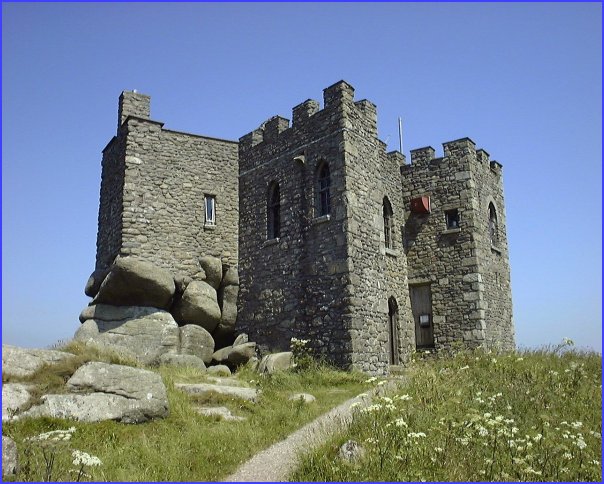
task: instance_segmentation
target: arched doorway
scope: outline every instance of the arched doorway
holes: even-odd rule
[[[388,301],[389,327],[389,363],[392,365],[399,365],[399,349],[398,326],[398,320],[399,314],[398,309],[398,305],[394,297],[390,297]]]

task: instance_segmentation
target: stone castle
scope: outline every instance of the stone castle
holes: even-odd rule
[[[195,280],[205,277],[199,261],[204,255],[220,258],[224,269],[239,268],[236,332],[246,332],[263,352],[288,351],[292,337],[308,340],[313,351],[340,366],[375,373],[387,373],[389,366],[404,362],[415,349],[438,351],[460,341],[467,346],[508,349],[515,346],[501,165],[468,138],[443,143],[444,156],[436,157],[433,147],[411,150],[410,164],[399,151],[386,152],[386,144],[377,138],[376,106],[367,100],[354,101],[354,88],[343,80],[323,90],[323,109],[317,101],[309,99],[293,108],[292,122],[277,115],[235,142],[165,129],[163,123],[150,119],[150,96],[125,90],[119,100],[117,133],[103,151],[96,270],[106,270],[118,255],[140,258]]]

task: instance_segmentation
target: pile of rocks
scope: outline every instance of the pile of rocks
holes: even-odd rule
[[[42,395],[40,404],[31,406],[33,383],[2,383],[2,421],[26,417],[41,417],[66,418],[90,422],[106,420],[114,420],[126,423],[140,423],[156,418],[162,418],[168,415],[168,404],[166,388],[159,374],[143,369],[99,362],[89,362],[77,368],[66,384],[64,393]],[[3,377],[9,379],[28,379],[44,366],[51,366],[76,357],[72,354],[61,351],[23,348],[7,345],[2,345],[2,363]]]
[[[172,273],[149,262],[131,257],[119,257],[107,271],[94,271],[86,284],[85,293],[93,299],[80,315],[81,326],[75,334],[75,340],[107,347],[137,359],[146,364],[158,363],[191,365],[200,368],[211,365],[223,365],[231,369],[243,364],[256,357],[256,344],[248,341],[246,335],[235,338],[236,306],[240,283],[236,267],[223,268],[220,260],[210,256],[200,258],[200,277],[204,280],[193,280],[189,277]]]

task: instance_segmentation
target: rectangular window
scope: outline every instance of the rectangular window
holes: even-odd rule
[[[456,229],[460,227],[460,217],[458,209],[446,210],[445,212],[446,228],[447,230],[452,229]]]
[[[215,196],[211,195],[205,195],[204,201],[205,209],[205,225],[216,225],[216,217],[215,219],[216,211]]]

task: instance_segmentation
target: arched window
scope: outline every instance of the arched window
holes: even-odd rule
[[[499,239],[499,233],[497,217],[496,211],[493,203],[489,203],[489,233],[492,246],[493,245],[498,245]]]
[[[324,216],[330,214],[330,187],[331,183],[329,166],[326,162],[322,162],[318,168],[317,185],[317,210],[318,216]]]
[[[278,182],[273,182],[269,185],[267,204],[267,239],[274,239],[280,237],[280,192]]]
[[[384,231],[385,247],[390,249],[394,249],[393,236],[394,232],[393,227],[393,211],[390,203],[387,197],[384,197],[383,202],[383,211]]]

